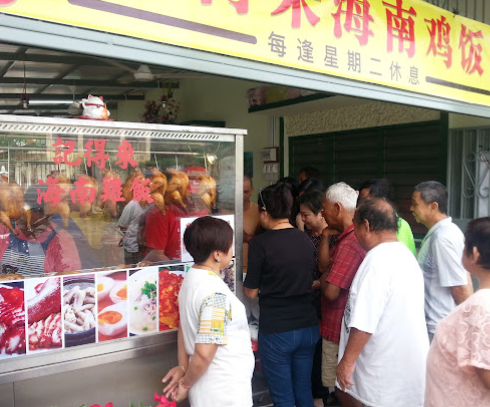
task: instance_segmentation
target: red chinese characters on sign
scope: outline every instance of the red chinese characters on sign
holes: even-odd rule
[[[70,191],[70,195],[73,203],[80,202],[81,206],[87,203],[92,203],[95,201],[96,193],[95,189],[91,184],[88,188],[86,185],[88,182],[88,180],[80,176],[74,184],[75,188]]]
[[[301,24],[301,12],[303,8],[306,16],[311,25],[315,26],[320,20],[320,19],[310,8],[305,0],[283,0],[279,7],[270,14],[275,15],[283,13],[292,8],[292,28],[300,28]]]
[[[482,56],[482,48],[481,44],[474,45],[473,40],[479,38],[484,38],[483,34],[480,29],[480,31],[474,32],[466,27],[463,23],[462,25],[461,34],[460,38],[459,47],[462,53],[462,67],[466,73],[471,74],[476,71],[480,76],[485,72],[481,66]]]
[[[342,34],[342,15],[345,14],[344,29],[348,32],[352,31],[358,33],[356,36],[360,45],[366,45],[370,35],[373,36],[373,32],[369,27],[369,23],[374,20],[371,14],[369,14],[370,4],[367,0],[335,0],[334,2],[338,7],[336,13],[331,13],[335,20],[334,33],[337,38],[341,38]]]
[[[149,187],[150,179],[143,179],[135,178],[132,184],[130,189],[133,193],[133,200],[140,202],[144,201],[151,203],[155,201],[150,197],[150,189]]]
[[[88,167],[91,167],[93,161],[101,169],[105,168],[105,160],[109,160],[109,155],[104,152],[106,141],[102,139],[97,140],[89,140],[85,145],[86,151],[83,156],[87,159],[87,163]],[[95,153],[92,155],[93,151]]]
[[[103,191],[100,197],[102,202],[111,201],[115,203],[124,201],[122,194],[122,183],[121,179],[113,177],[105,177],[103,180]]]
[[[48,176],[46,182],[47,188],[36,188],[38,195],[37,199],[37,203],[41,206],[42,202],[50,204],[51,206],[55,206],[59,204],[62,199],[62,195],[61,197],[63,191],[59,185],[58,186],[59,179]],[[42,180],[38,180],[38,185],[45,185],[45,182]]]
[[[415,53],[415,42],[414,21],[412,16],[416,18],[417,14],[413,7],[407,10],[403,9],[403,0],[396,0],[396,4],[391,4],[387,2],[383,1],[383,5],[386,7],[388,41],[387,46],[388,52],[392,52],[394,39],[398,39],[398,48],[399,52],[406,51],[409,57],[413,57]],[[408,43],[408,48],[404,48],[406,43]],[[404,17],[404,14],[408,14],[408,17]],[[395,12],[394,12],[389,9],[395,9]]]
[[[79,166],[81,163],[81,159],[79,156],[77,161],[69,161],[68,156],[74,152],[75,145],[75,141],[71,141],[63,142],[61,138],[57,138],[55,143],[52,145],[55,149],[55,154],[53,159],[54,163],[58,165],[64,163],[69,166]]]
[[[117,160],[115,165],[119,165],[122,169],[127,169],[129,164],[134,167],[138,165],[137,161],[134,158],[134,151],[131,144],[127,140],[123,140],[122,144],[118,146],[118,151],[116,155]]]
[[[244,14],[248,12],[249,4],[249,0],[228,0],[235,8],[238,14]],[[211,5],[213,0],[201,0],[201,4],[206,5]]]
[[[441,16],[441,18],[436,20],[432,19],[431,20],[425,19],[425,21],[431,25],[427,26],[430,36],[430,43],[429,47],[427,51],[427,56],[430,52],[435,56],[442,56],[445,60],[444,62],[447,68],[450,68],[452,64],[452,48],[450,44],[450,37],[451,27],[444,16]]]

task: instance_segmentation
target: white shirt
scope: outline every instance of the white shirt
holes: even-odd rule
[[[422,273],[413,255],[403,243],[398,242],[382,243],[370,250],[359,268],[351,286],[349,297],[342,322],[339,352],[339,362],[343,356],[349,337],[350,328],[355,328],[373,334],[356,361],[355,370],[351,378],[355,385],[348,392],[367,406],[382,407],[423,407],[424,398],[426,359],[429,347],[424,315],[424,291]]]
[[[179,294],[179,305],[180,321],[186,352],[193,357],[196,342],[203,343],[226,343],[220,345],[210,366],[189,391],[189,399],[192,407],[251,407],[253,403],[251,383],[255,362],[252,349],[249,329],[244,305],[240,301],[217,275],[210,271],[191,268],[186,275]],[[203,335],[199,333],[203,302],[211,297],[218,293],[228,318],[224,328],[225,336]]]
[[[434,335],[437,323],[451,312],[457,305],[451,293],[451,287],[464,285],[468,284],[467,273],[462,264],[462,256],[464,248],[464,236],[458,226],[452,223],[452,219],[449,217],[440,221],[429,230],[422,243],[418,257],[419,264],[423,271],[425,283],[425,308],[427,331]]]
[[[143,209],[138,201],[132,200],[125,206],[120,217],[118,221],[118,226],[125,228],[127,228],[124,235],[123,239],[123,243],[124,249],[128,252],[134,253],[139,251],[138,239],[139,225],[139,219],[143,212]]]

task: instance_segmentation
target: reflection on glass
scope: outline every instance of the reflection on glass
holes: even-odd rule
[[[54,273],[67,274],[83,270],[107,270],[139,264],[139,266],[181,259],[180,219],[211,214],[231,214],[234,209],[235,169],[234,142],[226,142],[165,140],[156,138],[97,138],[91,135],[27,134],[23,135],[2,133],[0,139],[0,273],[11,278],[40,277]]]

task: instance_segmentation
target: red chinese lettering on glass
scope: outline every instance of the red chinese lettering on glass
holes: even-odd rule
[[[55,149],[55,154],[53,159],[54,163],[58,165],[64,163],[69,166],[78,166],[81,164],[81,160],[80,156],[76,161],[70,161],[68,157],[71,154],[73,154],[75,146],[75,142],[70,140],[70,141],[63,142],[62,138],[57,138],[55,143],[52,145]]]
[[[235,8],[238,14],[244,14],[248,12],[249,6],[249,0],[228,0]],[[213,0],[201,0],[201,4],[206,5],[211,5]]]
[[[103,191],[100,197],[102,202],[111,201],[114,203],[124,201],[122,194],[122,183],[121,179],[113,177],[104,177],[103,180]]]
[[[374,20],[371,14],[369,14],[370,4],[367,0],[335,0],[334,4],[338,6],[337,12],[331,14],[335,19],[334,34],[337,38],[342,38],[342,15],[345,15],[345,21],[343,26],[346,31],[350,33],[351,31],[355,32],[360,45],[365,45],[368,43],[369,37],[374,35],[372,30],[369,27],[369,23]]]
[[[56,206],[61,202],[62,198],[62,193],[63,191],[59,185],[58,186],[59,179],[48,176],[46,183],[42,180],[38,180],[38,185],[47,185],[47,188],[36,188],[38,195],[37,202],[40,206],[43,202],[49,204],[52,206]]]
[[[150,179],[145,179],[143,180],[139,178],[135,178],[130,188],[133,193],[133,200],[140,202],[145,201],[149,203],[153,203],[154,201],[150,196],[150,189],[149,187]]]
[[[463,23],[462,25],[461,34],[460,38],[459,47],[461,50],[462,61],[461,63],[463,68],[466,73],[471,74],[476,71],[481,76],[484,72],[484,71],[481,65],[482,57],[482,48],[481,44],[474,45],[473,40],[479,38],[484,38],[484,34],[480,31],[474,32],[466,27]]]
[[[441,18],[436,20],[434,19],[429,20],[427,19],[424,20],[431,25],[427,26],[430,36],[430,43],[429,47],[427,51],[427,56],[430,52],[435,56],[442,56],[445,60],[444,62],[447,68],[450,68],[452,64],[452,48],[450,44],[450,36],[451,28],[450,24],[446,22],[446,18],[442,15]]]
[[[388,52],[392,52],[394,39],[398,38],[398,48],[399,52],[406,51],[409,57],[413,57],[415,53],[415,42],[414,21],[412,16],[416,18],[417,14],[413,7],[407,10],[403,9],[403,0],[396,0],[396,4],[394,5],[384,1],[382,3],[386,7],[387,25],[387,48]],[[390,10],[390,8],[395,9],[395,13]],[[406,43],[408,43],[408,47],[404,48]],[[408,14],[408,17],[404,17],[404,14]]]
[[[88,186],[85,185],[89,183],[88,180],[80,176],[74,184],[75,188],[70,191],[70,195],[73,203],[79,202],[81,205],[85,205],[87,203],[94,203],[96,195],[96,191],[92,184]]]
[[[129,164],[134,167],[138,165],[137,161],[134,158],[134,151],[131,144],[127,140],[123,140],[121,145],[118,146],[118,151],[116,155],[117,160],[115,165],[119,165],[122,169],[127,169]]]
[[[96,140],[89,140],[85,145],[86,151],[83,156],[87,159],[87,166],[91,167],[93,161],[98,167],[102,169],[105,168],[105,160],[109,160],[109,155],[104,152],[106,141],[102,139]],[[95,153],[92,155],[93,151]]]
[[[292,8],[292,24],[291,24],[293,28],[299,28],[301,25],[301,12],[303,8],[306,16],[311,25],[315,26],[320,20],[320,19],[310,8],[305,0],[283,0],[276,10],[274,10],[270,15],[275,15],[283,13],[291,8]]]

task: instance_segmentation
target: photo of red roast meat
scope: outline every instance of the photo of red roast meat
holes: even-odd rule
[[[24,293],[22,289],[17,286],[3,285],[0,288],[0,357],[7,355],[22,354],[26,353],[25,328]]]
[[[27,300],[28,318],[28,334],[29,350],[57,348],[62,346],[61,307],[61,282],[60,278],[49,278],[42,283],[38,284],[34,287],[35,295]]]

